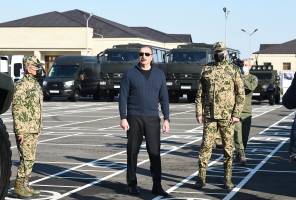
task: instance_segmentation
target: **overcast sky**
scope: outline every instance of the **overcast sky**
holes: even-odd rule
[[[227,19],[227,46],[241,50],[241,58],[248,57],[250,52],[257,51],[261,43],[281,43],[296,39],[296,25],[295,27],[296,14],[295,10],[296,6],[296,0],[103,0],[19,0],[7,0],[5,3],[1,2],[1,8],[0,22],[4,22],[53,11],[65,11],[75,9],[79,9],[122,24],[128,26],[145,26],[153,28],[166,33],[181,33],[191,34],[194,42],[198,42],[213,43],[217,41],[224,41],[225,35],[225,14],[222,9],[226,7],[229,12]],[[250,33],[257,28],[259,30],[251,36],[241,31],[243,29]],[[251,49],[249,44],[251,40]]]

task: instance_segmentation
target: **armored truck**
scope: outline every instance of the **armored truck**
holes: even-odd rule
[[[258,85],[253,94],[252,98],[261,102],[263,100],[268,100],[268,101],[270,105],[279,104],[280,102],[280,92],[281,90],[279,86],[280,82],[279,80],[280,80],[279,76],[276,70],[273,70],[273,66],[271,65],[256,65],[251,67],[250,73],[254,75],[258,78]]]
[[[120,82],[124,72],[133,67],[138,63],[139,57],[138,53],[141,47],[145,46],[147,45],[136,43],[129,43],[131,44],[116,45],[111,48],[105,50],[97,55],[100,61],[101,65],[101,79],[99,83],[99,96],[106,99],[108,101],[113,101],[115,96],[119,95],[120,87]],[[160,67],[165,71],[165,66],[163,65],[164,61],[164,56],[167,51],[166,49],[152,46],[153,60],[153,66]]]
[[[170,102],[178,102],[179,98],[185,94],[187,95],[187,99],[189,102],[193,102],[195,98],[198,85],[197,85],[201,75],[202,67],[208,63],[213,61],[213,56],[212,45],[203,43],[191,43],[193,44],[181,45],[173,49],[167,54],[168,60],[166,68],[167,72],[167,85],[169,93]]]
[[[7,132],[6,127],[3,122],[1,118],[0,119],[0,200],[4,200],[8,190],[10,177],[11,173],[11,151],[10,147],[11,145],[9,140],[9,136]],[[8,110],[10,106],[12,98],[13,92],[13,83],[12,79],[8,75],[4,73],[0,73],[0,114],[2,114]]]

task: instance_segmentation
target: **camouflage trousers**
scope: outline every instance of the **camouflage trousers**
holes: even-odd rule
[[[205,181],[207,165],[212,153],[212,147],[217,137],[217,134],[221,133],[222,142],[224,149],[224,164],[225,176],[225,180],[230,180],[232,175],[232,166],[233,146],[233,142],[234,126],[232,123],[231,125],[229,120],[218,120],[210,119],[206,118],[204,123],[203,138],[199,155],[199,177]]]
[[[21,145],[17,139],[16,138],[17,144],[17,145],[20,157],[20,162],[17,173],[16,180],[17,182],[19,178],[20,179],[29,179],[31,175],[33,167],[36,157],[36,153],[38,138],[39,135],[35,133],[28,133],[24,134],[24,139],[22,144]]]

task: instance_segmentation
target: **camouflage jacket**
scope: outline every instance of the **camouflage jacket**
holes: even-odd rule
[[[204,67],[199,84],[196,97],[196,115],[202,115],[207,118],[216,119],[229,119],[233,116],[236,117],[240,117],[244,104],[245,97],[244,86],[243,82],[240,75],[239,69],[226,61],[218,63],[211,63]]]
[[[37,81],[32,75],[26,74],[22,79],[15,84],[15,91],[13,96],[12,105],[12,113],[14,125],[14,131],[16,134],[35,133],[40,133],[42,126],[42,109],[43,95],[41,87]]]

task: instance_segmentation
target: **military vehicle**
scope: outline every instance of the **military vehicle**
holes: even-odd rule
[[[270,105],[279,104],[280,102],[280,93],[281,91],[279,85],[280,84],[279,79],[280,81],[279,75],[278,75],[276,70],[273,70],[273,66],[271,65],[256,65],[251,67],[250,73],[254,75],[258,78],[258,85],[256,89],[254,90],[252,99],[259,100],[260,102],[263,100],[268,100]]]
[[[136,65],[138,63],[139,57],[138,53],[141,47],[145,46],[147,45],[136,43],[129,43],[131,44],[116,45],[111,48],[105,50],[97,55],[100,61],[101,65],[101,79],[99,83],[99,96],[104,98],[108,101],[113,101],[115,96],[119,95],[120,86],[120,82],[124,72]],[[164,63],[164,55],[167,51],[166,49],[152,46],[153,56],[153,66],[160,67],[165,71],[163,63]]]
[[[195,99],[195,98],[198,85],[197,85],[201,75],[202,70],[202,66],[208,63],[213,61],[213,50],[212,52],[213,45],[202,43],[191,43],[193,44],[182,45],[178,45],[178,47],[173,49],[167,54],[168,58],[168,61],[166,69],[167,71],[167,85],[169,93],[170,102],[178,102],[179,98],[185,94],[187,95],[187,100],[192,103]]]
[[[3,122],[1,118],[0,119],[0,200],[4,200],[8,190],[10,177],[11,173],[11,151],[10,147],[11,145],[9,140],[9,136],[7,132],[6,127]],[[12,98],[13,92],[13,84],[12,80],[7,74],[1,73],[0,74],[0,114],[2,114],[8,110],[10,106]]]
[[[44,100],[49,100],[53,97],[66,97],[72,101],[78,101],[79,96],[83,96],[92,95],[94,99],[98,99],[98,85],[100,78],[100,66],[96,57],[94,56],[59,56],[55,61],[49,72],[48,76],[43,80],[43,86]]]

